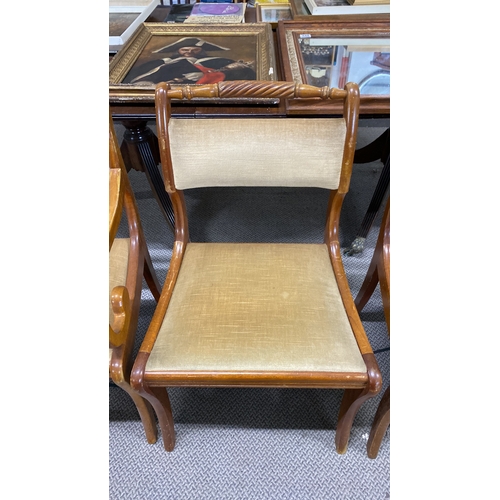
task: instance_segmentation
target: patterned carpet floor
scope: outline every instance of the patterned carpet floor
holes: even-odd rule
[[[342,390],[173,388],[169,391],[175,423],[177,441],[173,453],[165,452],[160,437],[156,444],[148,445],[136,410],[128,395],[110,382],[109,391],[109,499],[184,499],[188,500],[301,499],[383,500],[390,497],[390,427],[384,437],[377,459],[367,458],[366,443],[376,409],[390,378],[390,349],[378,286],[361,317],[383,375],[383,387],[380,394],[363,405],[355,419],[347,452],[344,456],[336,453],[334,441]],[[322,190],[264,189],[238,189],[233,192],[221,188],[192,190],[186,194],[192,241],[238,241],[244,238],[256,241],[270,240],[310,242],[321,241],[327,196]],[[163,283],[170,261],[173,236],[158,208],[144,174],[131,171],[130,176],[151,255],[159,280]],[[350,193],[346,196],[341,218],[341,245],[347,248],[355,237],[382,169],[382,162],[354,165]],[[369,264],[380,225],[381,210],[371,230],[362,253],[344,257],[344,264],[353,296],[359,290]],[[154,311],[155,301],[144,283],[136,347],[137,351]],[[359,127],[358,148],[370,142],[386,129],[380,127]],[[276,220],[267,217],[270,212],[274,213]]]

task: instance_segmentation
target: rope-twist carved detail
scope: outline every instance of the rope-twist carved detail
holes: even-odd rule
[[[346,94],[346,90],[336,89],[331,89],[327,86],[323,87],[317,87],[309,85],[292,82],[238,80],[236,81],[220,82],[216,84],[198,85],[185,85],[180,89],[170,89],[168,92],[170,98],[175,99],[186,99],[190,100],[194,98],[207,97],[214,97],[233,98],[237,97],[268,98],[320,98],[324,100],[338,98],[345,98]]]
[[[250,93],[251,93],[252,97],[260,98],[289,97],[293,96],[294,82],[281,82],[259,81],[230,81],[228,82],[221,82],[218,84],[221,95],[221,97],[244,97]]]

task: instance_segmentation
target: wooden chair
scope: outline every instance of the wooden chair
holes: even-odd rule
[[[380,290],[382,298],[385,317],[389,334],[390,334],[390,200],[388,199],[386,205],[379,234],[370,265],[363,283],[355,300],[355,305],[360,313],[372,295],[378,283],[380,283]],[[367,446],[367,453],[370,458],[376,458],[383,438],[390,423],[390,387],[388,387],[385,392],[379,404],[372,426]]]
[[[133,192],[123,162],[110,114],[109,127],[109,280],[110,304],[109,347],[109,372],[111,380],[130,395],[136,406],[143,424],[148,442],[153,444],[157,439],[156,419],[151,405],[132,389],[129,382],[132,363],[131,356],[135,340],[141,297],[143,274],[157,302],[160,296],[160,288],[145,241]],[[127,217],[129,238],[115,238],[123,212]]]
[[[165,187],[171,198],[175,213],[175,241],[169,270],[158,305],[133,367],[130,384],[156,409],[166,451],[173,450],[175,443],[173,418],[166,388],[175,386],[329,388],[345,390],[339,414],[336,433],[336,448],[339,453],[346,452],[353,419],[361,404],[378,393],[381,387],[380,371],[354,304],[343,267],[338,237],[340,209],[349,186],[358,125],[359,91],[356,84],[347,84],[344,90],[312,87],[288,82],[232,81],[173,89],[163,82],[155,90],[157,125]],[[210,186],[268,186],[325,188],[331,191],[323,243],[314,244],[254,243],[200,243],[190,241],[183,190]],[[189,99],[208,96],[217,100],[240,98],[283,98],[330,99],[343,104],[343,116],[336,118],[234,118],[184,119],[170,117],[170,99]]]

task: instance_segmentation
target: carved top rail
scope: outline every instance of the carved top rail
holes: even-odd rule
[[[242,98],[246,97],[257,98],[313,98],[330,99],[345,98],[347,94],[347,90],[325,87],[317,87],[305,84],[298,84],[293,82],[263,81],[253,81],[225,81],[214,84],[198,85],[185,85],[180,88],[170,88],[168,91],[168,97],[172,99],[185,99],[189,100],[197,98]]]

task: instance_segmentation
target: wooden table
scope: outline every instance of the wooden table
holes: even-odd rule
[[[110,106],[113,120],[121,122],[126,127],[121,149],[127,170],[133,169],[145,173],[161,211],[172,229],[176,226],[172,205],[164,187],[164,183],[159,166],[160,162],[158,139],[148,126],[148,122],[156,120],[154,103],[110,102]],[[273,116],[283,117],[308,114],[302,110],[298,113],[285,102],[277,100],[271,103],[242,104],[227,106],[215,104],[184,102],[172,105],[172,116],[192,118],[211,117],[223,115],[228,117],[245,116],[251,115],[256,117]],[[381,159],[384,163],[384,168],[369,208],[362,223],[356,239],[351,248],[351,254],[362,251],[365,238],[377,213],[389,182],[389,136],[388,132],[380,138],[356,153],[354,163],[364,163]],[[170,6],[157,6],[146,22],[163,22],[168,14]],[[368,112],[361,111],[360,118],[389,118],[386,108],[373,114],[373,109],[369,108]],[[255,9],[246,8],[245,23],[255,22]],[[278,41],[274,32],[275,40],[276,61],[280,61],[279,46]],[[277,79],[283,79],[281,64],[277,64]]]

